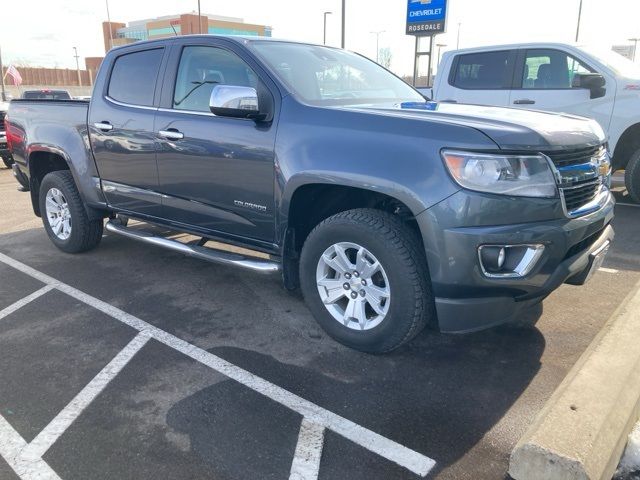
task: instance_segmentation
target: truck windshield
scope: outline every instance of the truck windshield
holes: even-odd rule
[[[258,55],[293,93],[306,103],[314,105],[336,105],[375,104],[393,102],[424,102],[425,100],[419,93],[403,81],[375,63],[356,54],[337,49],[313,45],[267,41],[254,41],[250,42]]]

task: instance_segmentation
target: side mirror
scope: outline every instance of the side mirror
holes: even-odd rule
[[[597,73],[586,73],[582,74],[576,74],[573,79],[572,88],[581,88],[590,90],[590,98],[593,99],[603,97],[606,93],[606,89],[604,88],[606,81],[602,75]]]
[[[209,107],[211,112],[218,116],[237,118],[260,119],[265,116],[260,112],[257,92],[255,88],[242,86],[222,85],[216,85],[213,89],[210,98]]]

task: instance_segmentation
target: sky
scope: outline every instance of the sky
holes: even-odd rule
[[[0,44],[4,64],[70,68],[75,68],[73,46],[77,47],[82,69],[84,57],[104,55],[101,22],[107,19],[105,0],[3,0],[0,20]],[[579,0],[450,0],[446,33],[437,36],[434,43],[446,44],[442,52],[456,48],[458,28],[460,28],[460,48],[497,44],[542,41],[573,42],[575,37]],[[328,11],[327,44],[340,46],[341,0],[201,0],[201,12],[242,18],[247,22],[273,26],[273,37],[320,43],[323,38],[323,12]],[[374,58],[376,54],[376,36],[370,32],[385,31],[380,36],[380,48],[389,47],[392,54],[391,69],[399,75],[412,74],[414,38],[405,34],[406,0],[346,0],[346,48]],[[583,0],[580,42],[607,47],[616,44],[628,44],[628,38],[640,37],[640,0]],[[111,20],[124,22],[197,10],[197,0],[108,0]]]

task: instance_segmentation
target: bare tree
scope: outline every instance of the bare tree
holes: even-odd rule
[[[380,48],[379,53],[379,64],[386,68],[389,69],[391,65],[392,56],[391,49],[388,47],[383,47],[385,48]]]

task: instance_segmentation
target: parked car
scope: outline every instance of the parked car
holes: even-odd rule
[[[443,54],[433,90],[420,90],[435,101],[468,103],[563,112],[584,116],[597,120],[607,135],[614,170],[625,170],[625,179],[628,192],[634,201],[640,202],[640,66],[614,52],[590,47],[556,43],[530,43],[524,44],[493,46],[452,51]]]
[[[49,238],[61,250],[75,254],[96,247],[102,238],[104,217],[107,231],[216,262],[262,272],[281,272],[286,289],[301,288],[310,311],[328,334],[348,346],[368,352],[387,352],[407,342],[428,324],[448,332],[468,332],[515,320],[563,283],[583,284],[600,265],[614,236],[612,224],[614,201],[608,187],[610,167],[604,132],[596,121],[574,116],[489,107],[426,103],[418,92],[380,66],[356,54],[321,46],[248,37],[187,36],[133,44],[109,50],[99,70],[91,102],[13,100],[8,116],[17,173],[29,183],[35,215],[40,215]],[[119,221],[120,215],[203,237],[197,244],[186,244]],[[270,255],[267,259],[206,248],[208,238]]]
[[[11,168],[13,164],[13,160],[11,154],[8,149],[5,129],[4,120],[7,111],[10,103],[0,101],[0,157],[7,168]]]
[[[36,100],[70,100],[71,98],[69,92],[64,90],[59,90],[43,89],[41,90],[28,90],[24,91],[21,98],[23,99]]]

